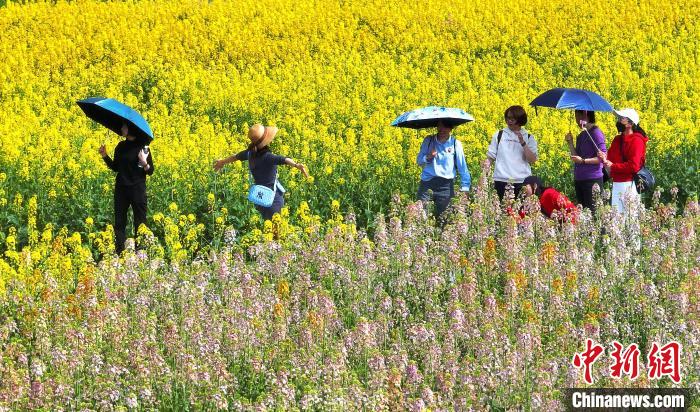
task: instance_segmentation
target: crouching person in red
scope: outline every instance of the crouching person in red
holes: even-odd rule
[[[542,213],[550,219],[555,210],[560,212],[558,215],[562,221],[567,220],[576,223],[578,212],[577,207],[564,195],[553,188],[544,186],[541,179],[537,176],[529,176],[524,180],[522,188],[526,196],[535,195],[538,197]]]

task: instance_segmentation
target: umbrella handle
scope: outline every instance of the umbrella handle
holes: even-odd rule
[[[583,127],[583,128],[586,132],[587,135],[593,144],[597,151],[601,150],[598,147],[598,146],[592,137],[587,128]]]
[[[586,133],[589,138],[593,144],[594,147],[599,151],[598,145],[596,143],[593,139],[590,133],[586,127],[584,126],[580,126]],[[574,119],[575,122],[575,116],[573,110],[572,112],[572,116]]]

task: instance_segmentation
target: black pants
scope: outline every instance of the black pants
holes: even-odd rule
[[[276,190],[275,197],[271,206],[269,207],[264,207],[256,205],[256,209],[260,212],[264,220],[271,220],[275,213],[279,213],[284,205],[284,199],[283,195],[280,190]]]
[[[453,179],[447,179],[439,177],[435,177],[427,181],[421,180],[420,183],[417,195],[417,199],[421,201],[426,201],[433,200],[435,203],[435,217],[439,224],[444,224],[444,221],[441,220],[441,216],[450,204],[450,200],[454,197],[454,188]],[[432,192],[432,199],[429,191],[430,189]]]
[[[582,180],[578,180],[574,181],[575,187],[576,197],[580,204],[581,203],[583,207],[587,208],[594,212],[596,208],[595,202],[593,194],[593,187],[597,184],[600,189],[598,193],[602,192],[603,184],[603,178],[598,179]]]
[[[498,181],[494,181],[494,185],[496,190],[499,197],[499,200],[502,201],[506,191],[506,188],[509,183],[505,182]],[[514,189],[514,194],[515,198],[517,198],[523,185],[522,183],[510,183],[513,185]]]
[[[139,225],[146,223],[147,204],[146,185],[144,181],[131,186],[116,184],[114,194],[114,202],[115,224],[114,228],[116,240],[115,250],[118,255],[124,250],[126,237],[127,212],[130,205],[132,209],[134,218],[134,237],[137,237]]]

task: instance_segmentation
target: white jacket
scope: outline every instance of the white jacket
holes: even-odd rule
[[[522,183],[526,178],[532,174],[531,167],[525,157],[524,149],[521,145],[517,135],[508,128],[504,128],[500,143],[498,143],[498,134],[500,130],[495,132],[492,137],[488,150],[487,155],[490,159],[495,159],[495,165],[493,179],[497,181],[515,183]],[[537,143],[534,137],[526,129],[522,128],[520,131],[523,136],[527,147],[537,156]]]

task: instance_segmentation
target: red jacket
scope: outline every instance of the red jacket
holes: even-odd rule
[[[575,223],[578,210],[574,204],[564,195],[559,192],[555,189],[550,187],[545,189],[539,199],[542,211],[547,217],[551,217],[554,210],[562,211],[565,216],[567,216]]]
[[[633,180],[634,175],[641,169],[645,162],[646,144],[648,138],[639,133],[635,132],[630,135],[624,136],[623,150],[624,152],[624,162],[620,147],[620,143],[623,136],[619,135],[614,138],[608,149],[607,158],[613,163],[610,169],[610,176],[613,182],[628,182]]]
[[[576,223],[578,211],[577,207],[564,195],[559,192],[555,189],[550,187],[545,189],[539,199],[542,213],[550,218],[554,210],[560,210],[565,218],[570,219],[572,223]],[[518,223],[525,218],[526,214],[524,210],[521,209],[517,215],[509,206],[506,210],[507,214],[515,218]]]

